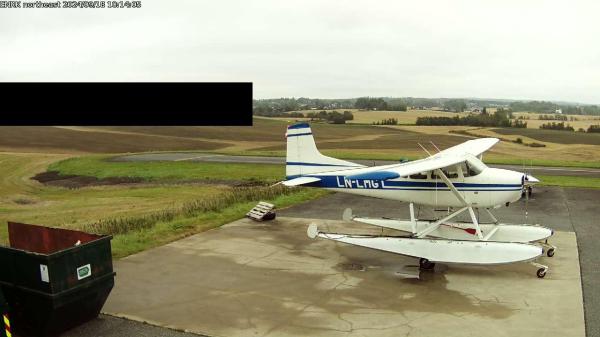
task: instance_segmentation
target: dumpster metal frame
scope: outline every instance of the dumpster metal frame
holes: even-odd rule
[[[114,275],[110,242],[113,236],[92,234],[72,230],[8,222],[10,247],[0,246],[0,289],[4,294],[9,305],[13,330],[23,336],[48,336],[57,335],[84,322],[97,317],[114,285]],[[82,267],[88,267],[85,273],[80,273]]]

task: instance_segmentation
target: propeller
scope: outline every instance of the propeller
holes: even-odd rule
[[[530,171],[532,166],[531,162],[528,170],[526,167],[525,160],[523,160],[523,170],[524,174],[522,178],[523,193],[525,194],[525,206],[524,213],[525,223],[527,223],[528,217],[528,205],[530,194],[530,189],[529,191],[530,186],[527,184],[530,180],[530,178],[537,180],[530,175]]]

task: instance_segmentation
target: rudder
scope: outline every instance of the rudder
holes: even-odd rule
[[[288,127],[286,135],[287,141],[286,172],[287,179],[291,179],[309,174],[345,169],[365,167],[364,166],[354,163],[322,155],[318,150],[315,143],[309,123],[299,123]]]

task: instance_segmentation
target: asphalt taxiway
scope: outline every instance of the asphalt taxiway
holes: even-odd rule
[[[242,163],[281,164],[285,163],[285,157],[240,156],[225,155],[196,152],[158,152],[156,153],[145,153],[125,155],[112,158],[115,161],[140,161],[144,162],[155,161],[180,161],[203,162]],[[502,168],[519,171],[526,171],[533,175],[554,175],[571,176],[594,177],[600,177],[600,169],[587,168],[557,167],[505,165],[488,164],[492,167]],[[354,162],[368,166],[383,165],[397,163],[399,161],[373,160],[351,160]]]
[[[596,201],[600,196],[597,190],[540,187],[527,203],[528,213],[525,221],[525,202],[497,209],[496,213],[503,222],[539,223],[558,230],[551,241],[559,247],[554,258],[543,257],[541,262],[550,265],[550,271],[544,280],[535,277],[535,268],[527,264],[492,267],[439,266],[436,272],[422,275],[422,280],[413,280],[415,259],[324,240],[310,240],[305,234],[308,223],[315,222],[332,231],[378,233],[380,228],[338,221],[344,208],[349,206],[360,216],[408,217],[407,204],[334,193],[318,200],[278,211],[278,220],[261,223],[243,219],[213,230],[115,261],[117,275],[115,288],[103,310],[109,314],[168,328],[174,328],[213,336],[338,335],[343,336],[368,334],[378,336],[405,334],[457,336],[467,331],[481,335],[532,335],[554,334],[571,336],[598,335],[599,324],[594,319],[600,312],[600,290],[595,281],[599,279],[596,216]],[[421,210],[423,218],[430,211]]]

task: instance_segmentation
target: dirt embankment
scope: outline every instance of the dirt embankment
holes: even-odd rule
[[[61,175],[56,171],[47,171],[35,175],[32,179],[37,181],[46,185],[70,188],[78,188],[90,186],[115,185],[126,184],[138,184],[143,182],[143,180],[139,178],[115,177],[105,178],[99,179],[95,177],[72,175]]]
[[[266,182],[258,181],[230,180],[203,179],[179,181],[146,181],[140,178],[124,177],[120,177],[98,178],[89,176],[73,175],[60,175],[58,171],[48,171],[38,174],[30,178],[46,185],[74,189],[94,186],[119,185],[138,185],[161,184],[168,184],[172,185],[181,184],[198,184],[225,185],[235,187],[266,186],[270,184]]]

